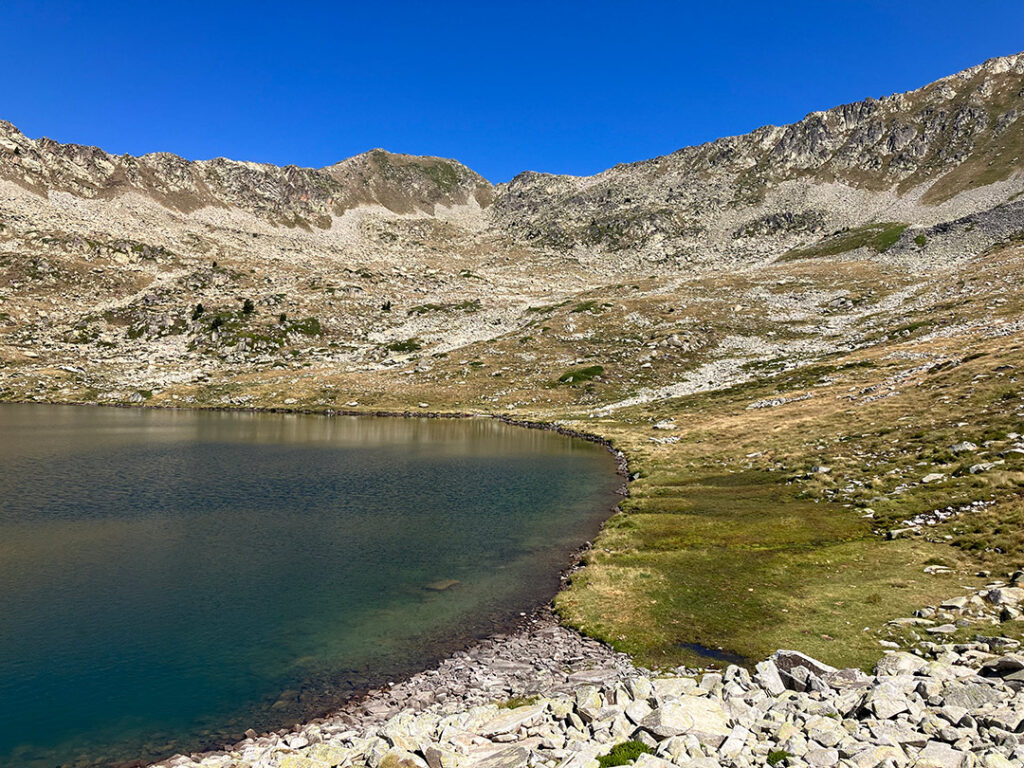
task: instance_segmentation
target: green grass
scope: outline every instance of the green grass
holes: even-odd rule
[[[572,313],[585,313],[583,312],[595,313],[599,312],[604,308],[611,306],[609,303],[600,303],[595,300],[589,300],[576,304],[571,310]]]
[[[604,367],[600,365],[594,365],[570,370],[562,374],[558,379],[558,383],[563,384],[576,384],[588,382],[600,377],[604,374]]]
[[[653,751],[644,743],[636,740],[632,740],[615,745],[607,754],[598,757],[599,768],[612,768],[629,764],[633,762],[642,754],[648,754]]]
[[[556,608],[567,622],[655,667],[707,663],[684,647],[688,642],[723,648],[756,662],[780,647],[793,646],[838,666],[870,667],[881,652],[876,633],[888,620],[950,596],[983,564],[991,570],[1010,571],[1024,560],[1024,457],[1008,452],[1011,432],[1024,432],[1024,390],[1013,381],[1020,350],[987,341],[982,348],[957,343],[957,363],[922,370],[893,396],[870,400],[872,394],[891,391],[876,385],[909,366],[888,356],[889,345],[871,354],[838,357],[767,379],[619,411],[613,419],[579,422],[609,437],[630,456],[630,470],[639,474],[618,514],[608,521],[569,587],[556,598]],[[919,513],[989,497],[1002,500],[995,507],[964,515],[925,536],[884,541],[883,533]],[[652,423],[671,418],[677,423],[678,443],[651,444]],[[775,408],[747,410],[749,402],[807,391],[816,396]],[[925,575],[923,568],[939,559],[955,570],[948,576]],[[948,447],[965,439],[979,445],[977,453],[954,455]],[[971,475],[968,466],[996,459],[1006,462],[987,473]],[[933,471],[947,475],[942,482],[923,484],[920,479]],[[829,473],[812,472],[815,465],[829,465]]]
[[[791,756],[786,750],[773,750],[768,753],[767,760],[768,765],[773,767],[778,765]]]
[[[285,322],[286,332],[292,332],[310,336],[317,336],[322,335],[323,331],[322,326],[318,318],[314,317],[309,317],[303,320],[297,321]]]
[[[442,162],[425,163],[420,166],[427,177],[431,179],[438,188],[445,192],[451,192],[459,183],[459,173],[450,163]]]
[[[461,311],[468,313],[478,312],[481,308],[481,303],[479,299],[474,299],[455,303],[430,303],[414,306],[408,311],[407,315],[423,315],[428,313]]]
[[[887,222],[850,229],[838,232],[813,245],[791,250],[781,257],[780,262],[836,256],[864,247],[870,248],[876,253],[883,253],[896,244],[909,225],[892,222]]]

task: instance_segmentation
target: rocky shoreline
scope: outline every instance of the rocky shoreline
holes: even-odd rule
[[[627,657],[565,628],[546,609],[529,618],[518,632],[493,638],[399,684],[375,691],[327,718],[262,736],[254,733],[228,751],[170,758],[155,768],[599,768],[598,758],[627,741],[633,753],[609,766],[634,761],[638,768],[747,768],[782,765],[791,768],[1008,768],[1024,764],[1024,657],[1019,640],[980,633],[965,642],[936,642],[957,628],[990,628],[1019,615],[1024,599],[1024,573],[1017,572],[1008,583],[997,581],[890,624],[921,628],[910,650],[888,649],[870,675],[855,669],[838,670],[795,651],[779,651],[750,671],[730,664],[724,671],[676,669],[662,674],[635,667]]]
[[[234,765],[232,755],[251,746],[262,747],[283,744],[318,743],[325,738],[344,736],[352,731],[379,728],[395,716],[424,712],[451,714],[469,707],[490,705],[538,695],[569,694],[582,685],[605,684],[634,675],[635,668],[627,656],[562,625],[549,607],[545,606],[524,617],[518,627],[507,633],[496,634],[450,656],[435,666],[396,683],[380,687],[350,701],[329,715],[303,724],[261,735],[248,731],[246,740],[225,751],[208,752],[188,758],[179,756],[153,764],[153,768],[167,768],[180,765]]]

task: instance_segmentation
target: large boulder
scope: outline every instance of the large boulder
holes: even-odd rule
[[[542,718],[547,707],[546,702],[529,705],[503,710],[481,726],[479,730],[480,735],[488,738],[517,732],[521,728],[536,724]]]
[[[685,696],[664,703],[645,717],[641,725],[644,729],[661,738],[687,734],[693,734],[704,743],[710,743],[717,747],[731,733],[728,718],[719,700],[706,697]]]
[[[529,751],[520,745],[502,749],[482,759],[468,763],[474,768],[526,768],[529,762]],[[578,768],[585,768],[581,764]]]
[[[786,688],[800,692],[827,687],[820,679],[824,675],[837,672],[836,668],[814,659],[800,652],[791,650],[778,650],[769,658],[778,671],[780,677]]]
[[[912,675],[928,668],[928,663],[920,657],[912,654],[900,651],[886,654],[876,663],[875,674],[879,676],[892,676],[906,674]]]
[[[768,660],[755,665],[755,670],[754,681],[771,696],[780,696],[786,689],[778,669],[772,660]]]
[[[929,741],[918,755],[916,760],[913,764],[913,768],[967,768],[971,765],[969,753],[955,749],[948,744],[937,741]]]

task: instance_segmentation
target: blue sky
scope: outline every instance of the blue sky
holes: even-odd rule
[[[0,7],[0,115],[30,136],[100,146],[113,153],[174,152],[193,159],[219,157],[321,167],[378,146],[392,151],[455,157],[497,183],[526,169],[587,175],[619,163],[665,154],[683,146],[748,131],[766,123],[783,124],[837,104],[914,88],[990,57],[1024,51],[1024,3],[982,0],[951,2],[932,0],[761,2],[464,2],[157,2],[2,0]]]

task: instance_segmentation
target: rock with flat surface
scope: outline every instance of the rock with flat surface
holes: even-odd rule
[[[913,768],[969,768],[968,753],[955,749],[948,744],[938,741],[929,741],[921,751],[913,764]]]
[[[505,710],[500,712],[488,721],[479,729],[479,733],[486,738],[492,738],[496,736],[513,733],[524,727],[534,724],[540,720],[547,707],[546,703],[538,703]]]
[[[685,734],[706,734],[718,738],[719,743],[730,734],[728,718],[720,702],[706,697],[684,696],[680,698],[665,702],[644,719],[642,727],[654,734],[663,738]]]

